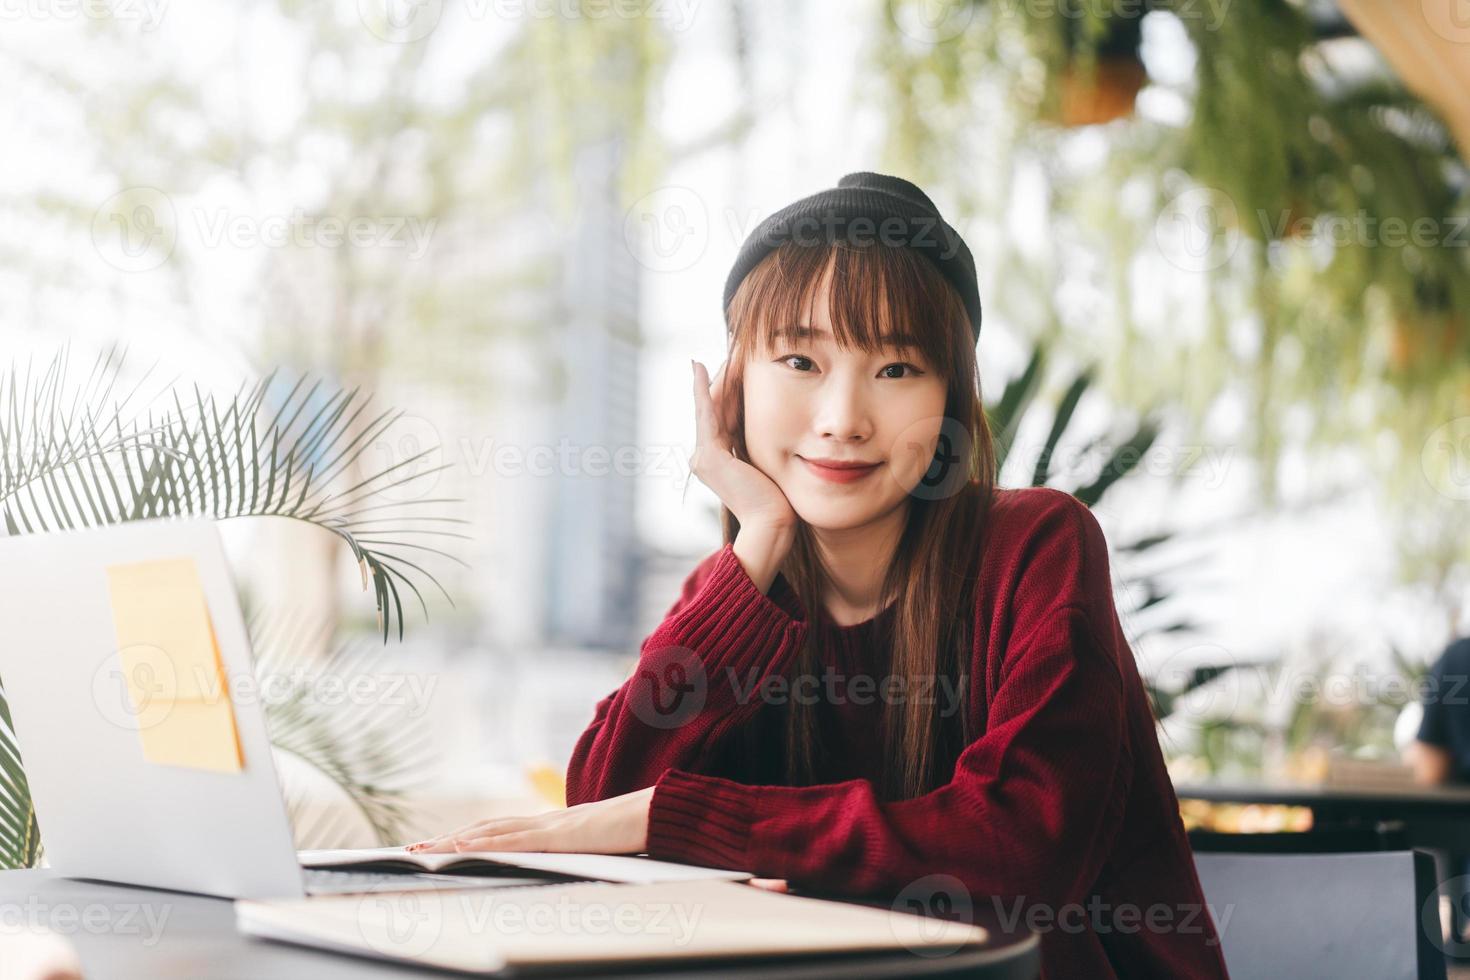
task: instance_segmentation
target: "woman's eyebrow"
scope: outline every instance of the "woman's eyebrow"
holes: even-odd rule
[[[830,332],[824,329],[801,325],[791,325],[776,329],[771,336],[773,340],[791,339],[795,340],[830,339]],[[918,347],[918,339],[916,335],[906,333],[902,334],[889,333],[880,337],[880,343],[893,347]]]

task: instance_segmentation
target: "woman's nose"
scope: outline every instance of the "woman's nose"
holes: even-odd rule
[[[871,434],[872,422],[866,396],[857,386],[849,382],[835,381],[824,386],[818,396],[819,402],[814,417],[814,428],[824,438],[841,440],[845,442],[865,439]]]

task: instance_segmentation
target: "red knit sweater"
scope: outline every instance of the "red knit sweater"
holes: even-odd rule
[[[937,710],[968,710],[977,736],[961,753],[948,784],[912,800],[884,801],[874,791],[884,760],[877,740],[887,673],[882,637],[892,609],[856,625],[811,624],[790,585],[779,574],[767,595],[759,592],[728,544],[701,562],[685,581],[680,597],[643,645],[637,673],[600,703],[568,762],[567,799],[572,805],[654,786],[647,852],[654,857],[744,870],[828,893],[895,897],[929,889],[962,890],[982,909],[1023,922],[1040,933],[1045,977],[1211,978],[1227,976],[1215,927],[1204,901],[1142,683],[1114,609],[1106,541],[1092,511],[1070,494],[1047,488],[997,490],[977,589],[968,701],[961,709],[942,686],[929,691]],[[837,747],[819,786],[780,786],[781,707],[796,696],[817,697],[825,710],[823,744]],[[825,675],[785,689],[786,669],[811,629]]]

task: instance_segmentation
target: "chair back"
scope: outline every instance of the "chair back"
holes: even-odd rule
[[[1195,862],[1205,896],[1220,934],[1226,965],[1233,980],[1275,980],[1282,977],[1303,978],[1373,977],[1382,980],[1446,980],[1434,862],[1428,853],[1411,850],[1344,853],[1195,853]]]

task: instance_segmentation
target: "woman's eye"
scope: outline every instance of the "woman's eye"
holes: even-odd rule
[[[914,365],[906,362],[898,362],[886,366],[880,370],[880,375],[896,380],[905,377],[910,377],[921,375],[922,371]],[[810,373],[799,365],[790,365],[794,361],[809,365],[812,363],[810,358],[802,355],[786,355],[781,361],[805,373]],[[907,369],[908,375],[893,375],[885,373],[894,369]]]

